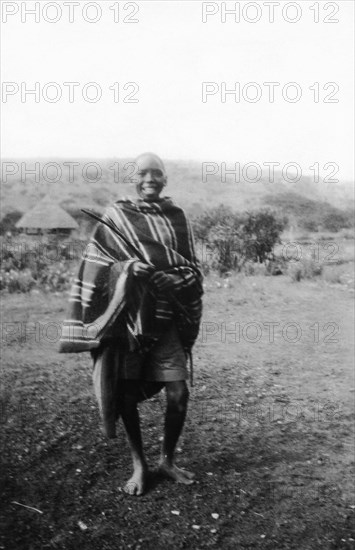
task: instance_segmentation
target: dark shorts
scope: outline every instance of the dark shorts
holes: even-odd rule
[[[120,367],[120,378],[124,379],[165,382],[185,380],[188,378],[187,362],[187,358],[181,343],[176,326],[173,323],[162,336],[152,349],[145,355],[140,354],[136,352],[127,352]]]

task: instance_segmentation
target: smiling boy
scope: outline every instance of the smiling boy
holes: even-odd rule
[[[201,315],[202,277],[195,251],[191,227],[182,209],[175,205],[170,198],[160,196],[167,183],[166,167],[156,154],[146,153],[136,158],[136,185],[137,197],[118,201],[106,211],[102,219],[114,229],[99,223],[90,241],[90,250],[82,265],[72,292],[72,301],[76,310],[68,323],[84,323],[83,328],[100,323],[119,297],[116,308],[120,313],[106,331],[102,330],[99,338],[91,340],[89,344],[94,360],[94,383],[103,416],[108,418],[106,432],[109,437],[115,437],[114,421],[121,415],[127,435],[133,463],[133,474],[123,488],[129,495],[140,495],[145,491],[148,468],[144,454],[137,403],[165,387],[167,400],[162,447],[158,467],[160,473],[180,483],[192,484],[194,474],[177,467],[174,460],[174,452],[185,421],[189,393],[186,382],[188,377],[187,360],[198,334]],[[132,249],[119,237],[120,231],[139,252],[139,259],[132,253]],[[103,387],[106,401],[114,405],[114,413],[102,400]],[[83,336],[78,339],[83,352]],[[114,294],[109,288],[114,280]],[[65,351],[72,351],[67,341]]]

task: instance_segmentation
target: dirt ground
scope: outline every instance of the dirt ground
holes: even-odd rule
[[[196,483],[188,488],[160,478],[152,471],[147,492],[143,497],[128,497],[121,489],[131,470],[129,453],[121,423],[118,428],[118,440],[107,441],[103,437],[91,382],[91,362],[88,354],[58,355],[57,350],[58,323],[64,318],[67,296],[33,292],[29,295],[10,295],[3,297],[1,412],[2,531],[0,548],[8,550],[62,549],[204,549],[347,549],[353,547],[355,506],[352,477],[354,460],[353,425],[354,380],[353,375],[353,292],[344,285],[312,281],[295,283],[286,277],[251,277],[235,277],[229,284],[210,276],[206,282],[203,324],[194,352],[195,384],[191,389],[188,419],[178,450],[179,464],[196,472]],[[140,406],[148,462],[153,468],[158,456],[163,423],[164,393]]]

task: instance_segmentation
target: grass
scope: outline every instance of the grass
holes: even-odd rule
[[[151,476],[149,490],[139,499],[127,497],[120,490],[130,472],[130,458],[121,423],[118,429],[118,441],[106,441],[101,434],[97,407],[92,390],[89,354],[57,355],[55,325],[64,318],[67,296],[33,292],[27,295],[8,295],[3,298],[2,347],[3,364],[2,401],[2,492],[4,533],[0,539],[0,548],[24,550],[95,548],[105,550],[133,548],[138,549],[182,548],[265,549],[347,549],[352,547],[354,537],[354,503],[351,487],[353,460],[352,410],[354,393],[352,366],[352,295],[345,285],[328,286],[320,279],[300,281],[296,286],[287,276],[273,277],[236,275],[226,282],[213,275],[206,279],[203,323],[194,353],[195,379],[185,431],[179,443],[178,461],[181,465],[196,471],[198,483],[188,488]],[[148,460],[152,466],[158,457],[163,424],[164,394],[140,406]],[[22,507],[14,502],[34,507],[43,513]]]

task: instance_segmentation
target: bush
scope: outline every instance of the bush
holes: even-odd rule
[[[16,224],[23,215],[23,213],[17,210],[14,210],[14,211],[7,213],[2,219],[0,223],[0,235],[4,235],[8,232],[15,233],[17,232]]]
[[[31,272],[28,268],[22,271],[15,271],[13,269],[7,272],[3,270],[0,271],[0,290],[6,290],[10,293],[20,292],[21,293],[27,293],[35,286],[36,282],[33,277]]]
[[[35,278],[31,270],[27,268],[23,270],[19,271],[12,269],[8,271],[0,270],[0,290],[12,293],[18,292],[22,293],[26,293],[35,288],[50,292],[68,290],[71,286],[73,275],[72,271],[66,265],[60,264],[48,266]]]
[[[323,266],[317,262],[313,260],[309,259],[303,259],[297,262],[289,264],[289,273],[293,281],[298,282],[304,279],[313,279],[322,275],[323,270]]]
[[[73,261],[64,259],[69,255],[73,259],[73,250],[67,250],[66,246],[54,243],[33,242],[24,240],[23,242],[7,241],[1,242],[1,260],[2,268],[0,274],[0,290],[4,290],[10,293],[17,292],[28,292],[35,287],[48,291],[60,291],[68,289],[71,285]],[[78,254],[82,252],[81,246],[79,247]]]
[[[242,273],[247,276],[263,276],[267,274],[267,270],[266,265],[255,262],[246,261],[242,269]]]
[[[348,214],[341,212],[332,212],[327,214],[324,218],[323,223],[324,229],[333,232],[337,232],[344,228],[348,228],[351,227],[351,219]]]
[[[280,235],[286,226],[287,222],[286,218],[278,218],[271,212],[267,210],[262,210],[258,212],[247,214],[247,218],[243,230],[245,238],[248,258],[263,264],[272,252],[275,245],[280,242]]]
[[[69,268],[68,269],[68,265],[63,262],[55,264],[49,266],[48,269],[41,273],[39,278],[37,281],[38,286],[44,290],[49,291],[61,291],[69,289],[71,285],[72,281],[73,274]]]
[[[207,211],[193,221],[194,230],[196,238],[203,242],[205,253],[210,259],[210,267],[216,269],[222,274],[230,270],[241,270],[247,261],[252,262],[264,263],[267,259],[272,259],[274,246],[280,242],[280,235],[286,225],[286,218],[276,218],[274,214],[267,210],[242,214],[233,212],[230,208],[221,205],[216,208]]]
[[[310,219],[311,220],[303,220],[302,225],[303,229],[304,229],[307,231],[314,232],[318,232],[319,228],[319,227],[318,223],[314,220]]]

